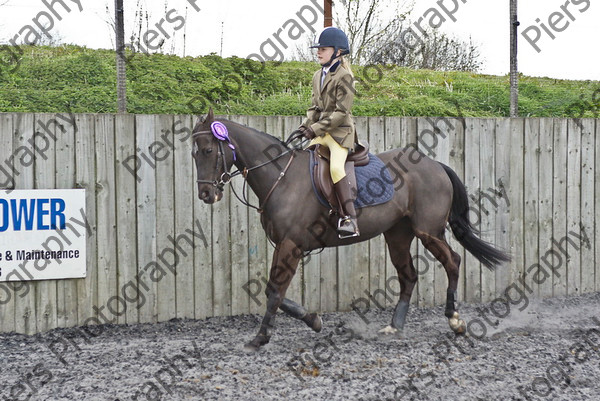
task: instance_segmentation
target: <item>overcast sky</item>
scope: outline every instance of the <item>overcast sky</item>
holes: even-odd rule
[[[169,0],[165,10],[165,0],[124,0],[126,11],[126,37],[133,32],[136,5],[141,4],[150,12],[149,29],[159,30],[155,27],[163,18],[162,28],[173,40],[166,41],[165,50],[182,54],[185,34],[185,54],[195,56],[213,52],[227,56],[234,55],[245,57],[253,53],[260,53],[261,45],[270,39],[284,48],[273,35],[289,20],[294,19],[308,32],[310,27],[296,15],[305,6],[302,16],[310,23],[312,16],[308,6],[316,10],[315,4],[322,4],[324,0],[266,0],[262,1],[232,0],[209,1],[199,0]],[[526,75],[570,79],[600,80],[600,32],[598,28],[600,17],[600,0],[519,0],[519,71]],[[467,40],[471,38],[480,48],[484,63],[481,73],[504,75],[509,71],[509,0],[416,0],[411,19],[415,21],[423,17],[422,27],[438,13],[444,17],[440,30]],[[0,37],[4,42],[16,36],[21,43],[27,27],[40,12],[48,12],[53,18],[50,34],[59,36],[64,42],[82,45],[92,48],[109,48],[113,46],[112,34],[107,21],[114,12],[114,0],[80,0],[83,10],[79,11],[78,0],[62,0],[72,11],[68,12],[57,2],[54,8],[61,20],[50,12],[41,0],[9,0],[0,10]],[[290,50],[303,43],[302,39],[294,40],[287,34],[293,25],[287,25],[278,37]],[[318,15],[319,20],[312,25],[316,30],[323,26],[322,15]],[[43,14],[40,18],[42,25],[50,26]],[[340,1],[335,1],[335,8],[344,7]],[[159,32],[157,42],[165,35]],[[527,34],[531,41],[526,40],[522,33]],[[270,48],[263,46],[263,51],[268,52]],[[147,30],[145,24],[142,33]]]

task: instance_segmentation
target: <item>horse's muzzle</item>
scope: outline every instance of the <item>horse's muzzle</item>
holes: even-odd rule
[[[223,195],[222,191],[215,187],[207,187],[201,188],[199,185],[198,192],[198,198],[207,204],[213,204],[217,202],[222,199]]]

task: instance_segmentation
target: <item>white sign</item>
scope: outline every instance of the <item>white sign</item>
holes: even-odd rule
[[[18,281],[75,278],[82,278],[86,276],[86,237],[91,234],[85,211],[85,189],[54,189],[50,190],[13,190],[8,195],[2,194],[0,198],[0,281]]]

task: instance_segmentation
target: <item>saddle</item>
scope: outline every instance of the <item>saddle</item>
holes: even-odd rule
[[[332,208],[332,212],[340,213],[343,209],[335,192],[330,172],[329,160],[330,156],[328,148],[317,144],[309,147],[313,165],[312,169],[314,189],[322,194]],[[355,167],[366,166],[369,162],[369,146],[367,142],[363,142],[355,145],[355,151],[348,155],[345,165],[345,171],[352,188],[353,200],[355,202],[358,191],[355,171]]]

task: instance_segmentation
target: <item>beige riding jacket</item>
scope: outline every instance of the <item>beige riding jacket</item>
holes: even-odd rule
[[[338,63],[332,66],[321,85],[322,70],[316,71],[313,77],[313,85],[312,104],[307,113],[307,117],[302,124],[305,128],[310,126],[317,136],[324,136],[327,132],[342,146],[349,149],[353,149],[356,142],[356,133],[351,111],[355,94],[354,79],[351,73]]]

